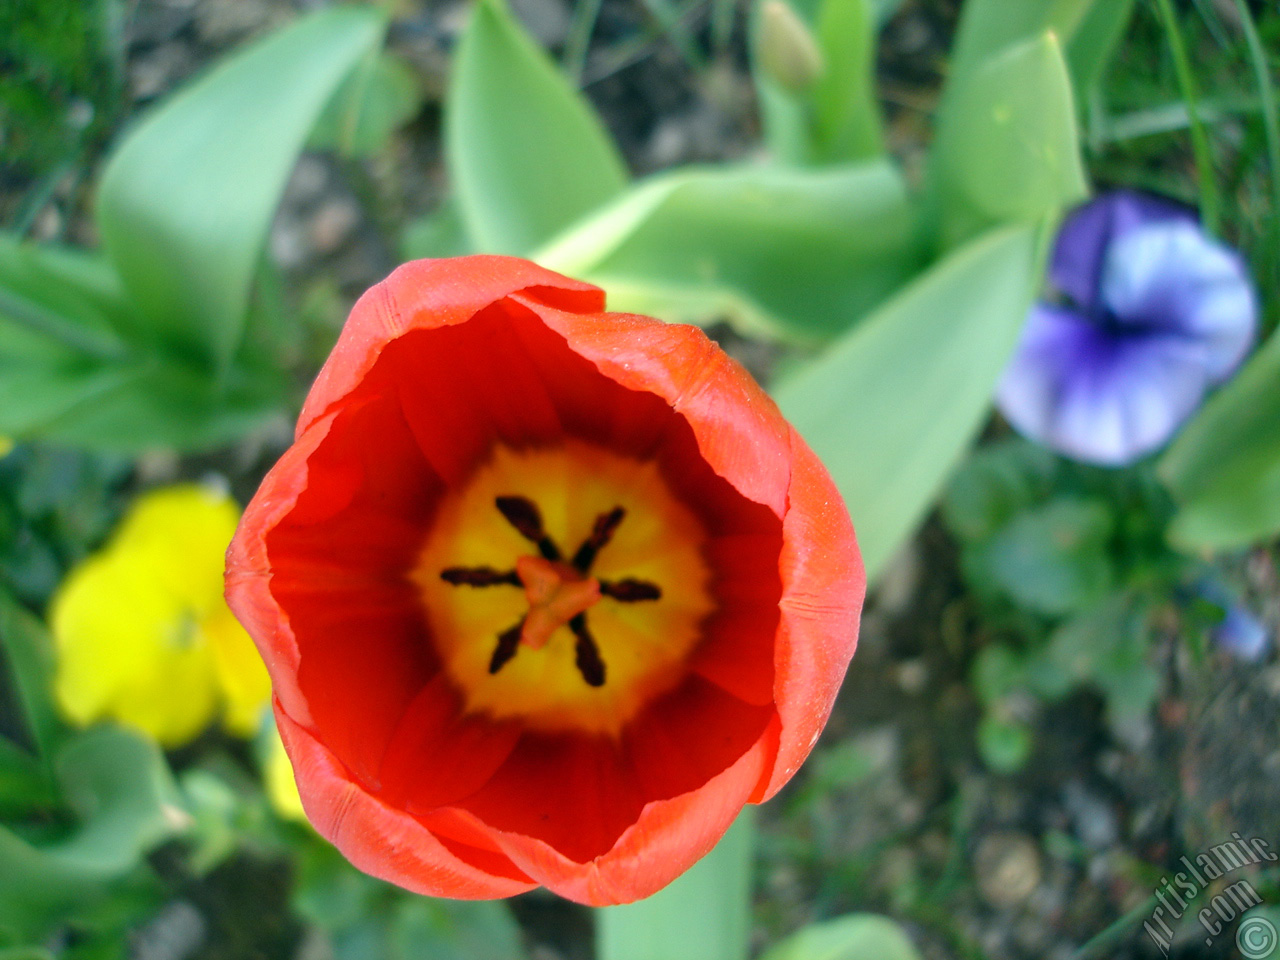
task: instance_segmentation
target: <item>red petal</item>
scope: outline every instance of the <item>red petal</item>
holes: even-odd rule
[[[784,514],[791,466],[787,424],[774,403],[742,367],[721,350],[697,327],[665,323],[651,318],[621,314],[579,315],[541,304],[524,294],[511,297],[535,310],[547,326],[564,336],[573,351],[591,362],[605,376],[629,389],[655,394],[675,410],[691,425],[702,459],[746,497],[771,509],[779,518]]]
[[[809,754],[827,720],[857,641],[859,616],[865,591],[865,573],[848,512],[826,469],[800,437],[792,429],[792,445],[795,456],[784,526],[784,543],[780,562],[783,590],[776,654],[775,698],[782,725],[777,763],[757,799],[768,799],[788,781]]]
[[[588,862],[576,861],[545,842],[524,834],[494,831],[494,840],[516,865],[532,878],[565,898],[593,906],[627,903],[649,896],[672,881],[710,851],[738,815],[760,778],[766,775],[778,739],[776,718],[759,741],[730,767],[697,789],[668,800],[649,802],[609,851]]]
[[[498,723],[478,714],[464,715],[462,699],[443,675],[437,675],[418,695],[409,707],[392,737],[384,757],[379,778],[381,784],[380,797],[387,803],[415,814],[424,814],[468,796],[484,786],[507,759],[521,735],[521,725],[513,722]]]
[[[370,289],[358,300],[333,350],[308,394],[297,427],[298,436],[336,402],[360,385],[373,366],[384,345],[411,330],[432,329],[466,322],[486,307],[516,291],[533,288],[536,295],[570,309],[592,311],[604,308],[604,294],[596,287],[570,279],[517,258],[484,255],[444,260],[419,260],[401,266],[384,281]]]
[[[277,700],[275,712],[280,733],[292,762],[306,814],[319,833],[333,843],[356,867],[369,874],[424,895],[468,899],[506,898],[533,888],[536,884],[508,864],[502,873],[489,872],[458,856],[418,821],[370,796],[313,734],[290,719]]]

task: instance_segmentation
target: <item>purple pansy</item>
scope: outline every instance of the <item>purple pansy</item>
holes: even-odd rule
[[[1128,464],[1163,445],[1200,404],[1208,388],[1226,379],[1246,356],[1255,334],[1258,307],[1245,265],[1237,253],[1208,236],[1188,208],[1153,195],[1123,190],[1104,195],[1073,211],[1059,232],[1049,270],[1049,281],[1061,302],[1039,302],[1033,307],[1020,342],[997,390],[997,404],[1018,431],[1065,455],[1081,461],[1114,466]]]

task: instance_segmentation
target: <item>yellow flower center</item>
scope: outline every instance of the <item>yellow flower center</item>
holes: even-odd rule
[[[552,449],[520,450],[499,446],[463,487],[445,495],[414,572],[431,635],[447,673],[465,697],[467,709],[499,719],[519,718],[532,728],[616,734],[639,709],[681,680],[686,659],[699,640],[703,622],[713,609],[709,573],[701,548],[707,536],[699,518],[673,495],[657,465],[575,441]]]

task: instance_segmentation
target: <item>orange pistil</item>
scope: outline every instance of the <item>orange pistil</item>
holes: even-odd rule
[[[533,556],[520,556],[515,563],[529,606],[529,612],[524,621],[521,633],[521,642],[532,650],[541,649],[555,630],[565,625],[599,601],[601,594],[599,582],[593,577],[584,576],[571,566]]]

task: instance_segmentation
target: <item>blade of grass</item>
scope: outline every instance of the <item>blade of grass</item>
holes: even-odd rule
[[[1266,51],[1258,33],[1255,21],[1246,0],[1235,0],[1256,78],[1266,139],[1273,199],[1273,205],[1270,219],[1273,250],[1280,251],[1280,112],[1277,107],[1276,96],[1270,73]]]
[[[579,0],[574,9],[565,44],[561,67],[574,85],[580,85],[591,38],[597,22],[603,0]]]
[[[684,22],[679,8],[667,0],[641,0],[642,6],[658,24],[671,43],[675,46],[689,68],[696,73],[701,71],[705,64],[705,59],[697,46],[693,33]]]
[[[1183,36],[1170,0],[1156,0],[1156,6],[1168,40],[1181,93],[1186,103],[1191,129],[1191,139],[1199,183],[1201,217],[1206,230],[1213,234],[1217,233],[1220,211],[1220,203],[1214,169],[1211,146],[1206,129],[1201,120],[1198,109],[1198,90]]]

